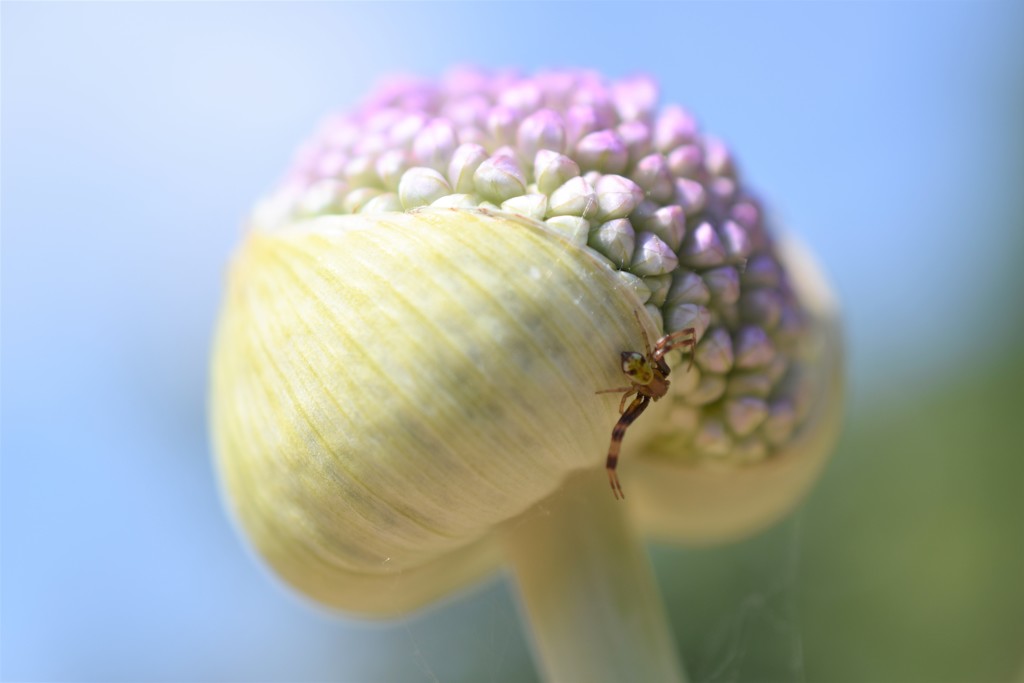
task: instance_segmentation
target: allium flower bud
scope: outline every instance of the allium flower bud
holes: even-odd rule
[[[578,142],[591,133],[601,128],[601,122],[595,109],[591,106],[580,104],[576,104],[568,108],[566,116],[567,136],[567,144],[574,149]]]
[[[676,177],[692,179],[700,175],[703,169],[703,149],[696,144],[684,144],[673,149],[664,156],[665,162],[671,174]]]
[[[576,246],[582,246],[587,243],[590,227],[590,223],[587,219],[577,216],[565,215],[548,218],[545,222],[548,227],[557,233],[562,235]]]
[[[476,191],[474,177],[477,170],[488,157],[486,150],[479,144],[468,142],[459,146],[454,152],[448,167],[448,178],[454,190],[460,193],[471,193]]]
[[[626,148],[628,160],[627,165],[632,166],[649,153],[651,146],[651,132],[647,124],[639,121],[628,121],[619,125],[616,129]]]
[[[298,213],[310,217],[319,215],[335,213],[341,209],[341,203],[346,195],[347,186],[343,183],[329,178],[324,178],[309,186],[302,194],[298,203]]]
[[[726,262],[727,254],[716,231],[710,222],[704,221],[697,225],[690,231],[682,248],[681,260],[686,266],[694,268],[710,268],[718,266]]]
[[[548,198],[544,194],[536,193],[532,193],[510,198],[502,203],[501,208],[503,211],[540,221],[542,221],[546,215]]]
[[[636,246],[630,266],[631,272],[641,276],[653,276],[669,274],[678,267],[678,259],[675,253],[667,244],[654,234],[649,232],[644,232],[639,235],[636,241]]]
[[[594,170],[603,173],[618,174],[626,170],[629,155],[625,143],[617,131],[608,129],[591,133],[581,139],[576,145],[576,159],[584,171]]]
[[[279,190],[258,205],[232,267],[213,357],[211,415],[219,468],[232,508],[259,551],[288,582],[323,603],[367,615],[395,614],[427,604],[508,561],[514,566],[547,673],[565,680],[679,680],[678,666],[639,538],[724,540],[764,526],[789,509],[812,481],[833,441],[841,408],[837,307],[810,256],[790,241],[776,242],[729,149],[704,135],[690,114],[676,105],[658,110],[656,86],[644,76],[610,84],[593,72],[558,71],[527,77],[462,70],[438,82],[402,81],[383,88],[350,113],[331,118],[301,154]],[[591,618],[579,610],[598,599],[620,611],[614,619]],[[615,501],[604,477],[617,464],[626,501]],[[651,374],[623,372],[631,357]]]
[[[619,117],[625,122],[644,122],[650,119],[657,107],[659,94],[657,84],[648,76],[641,75],[613,83],[611,88],[613,100]]]
[[[662,153],[667,153],[683,144],[694,142],[697,137],[697,127],[694,118],[682,108],[676,105],[669,105],[662,111],[655,124],[654,140],[655,148]]]
[[[565,142],[565,132],[562,118],[558,113],[548,109],[542,109],[526,117],[519,126],[517,137],[517,142],[520,153],[524,158],[532,159],[539,150],[548,150],[560,153],[564,148]]]
[[[636,242],[636,236],[632,226],[627,219],[619,218],[600,224],[591,230],[589,245],[621,268],[631,262]]]
[[[501,154],[486,159],[477,169],[474,174],[474,184],[478,194],[494,202],[502,202],[513,197],[520,196],[526,192],[526,181],[522,171],[512,156]]]
[[[633,172],[632,179],[644,190],[646,195],[656,202],[663,204],[670,201],[675,191],[674,179],[664,156],[660,154],[651,154],[640,159],[637,163]]]
[[[549,195],[571,179],[580,175],[580,169],[577,163],[568,157],[548,149],[543,149],[537,152],[534,162],[534,174],[539,191]]]
[[[719,374],[724,374],[730,371],[733,365],[733,353],[732,338],[725,329],[719,327],[709,331],[697,346],[695,353],[695,361],[698,367],[707,372]]]
[[[456,135],[454,127],[449,121],[442,119],[435,119],[418,132],[413,142],[412,155],[416,162],[439,171],[445,170],[451,158],[456,145]]]
[[[499,104],[493,107],[488,114],[486,126],[494,148],[514,144],[520,121],[520,117],[516,110]]]
[[[432,168],[422,167],[414,167],[402,175],[398,189],[398,195],[402,205],[407,210],[428,205],[444,196],[452,193],[452,188],[442,174]]]
[[[583,177],[575,177],[567,181],[551,193],[549,204],[549,216],[575,215],[588,218],[597,216],[597,207],[596,194],[590,184]]]
[[[707,208],[707,191],[702,183],[696,180],[684,177],[680,177],[675,180],[676,190],[673,201],[681,207],[688,216],[699,216]]]
[[[643,199],[643,190],[635,183],[627,178],[617,175],[604,175],[599,178],[595,184],[595,189],[597,200],[597,218],[601,220],[609,220],[626,217],[633,212]]]
[[[403,175],[411,166],[408,154],[402,149],[393,149],[382,153],[376,162],[375,172],[385,187],[393,191],[397,191]]]

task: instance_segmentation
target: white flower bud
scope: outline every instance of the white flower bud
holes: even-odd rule
[[[393,191],[397,191],[400,180],[405,171],[409,169],[411,165],[409,161],[408,156],[403,149],[393,149],[385,152],[377,159],[375,170],[377,175],[385,187]]]
[[[461,193],[455,193],[443,196],[433,202],[430,207],[437,208],[460,209],[476,209],[481,203],[481,198],[477,195]]]
[[[671,274],[661,274],[648,276],[643,278],[645,283],[651,291],[651,296],[650,303],[660,307],[664,305],[669,291],[671,287],[673,279]]]
[[[565,133],[563,121],[559,114],[549,109],[542,109],[523,119],[519,126],[517,134],[517,144],[519,152],[524,158],[533,159],[539,150],[549,150],[557,153],[563,151],[565,147]]]
[[[667,274],[676,269],[678,262],[676,255],[667,244],[651,232],[643,232],[637,237],[636,246],[629,269],[634,273],[642,277]]]
[[[606,221],[628,216],[639,204],[643,199],[643,190],[630,179],[617,175],[603,175],[596,181],[595,188],[598,205],[597,219]]]
[[[617,174],[624,172],[628,162],[628,150],[620,136],[613,130],[603,130],[586,135],[577,143],[575,157],[584,171],[596,170],[602,173]]]
[[[402,206],[407,210],[413,208],[428,205],[444,196],[452,193],[452,189],[442,174],[433,168],[421,167],[415,167],[410,169],[403,175],[399,184],[398,193]]]
[[[498,154],[483,161],[474,173],[474,184],[477,194],[494,202],[498,203],[525,193],[526,181],[522,171],[512,156]]]
[[[616,219],[597,225],[591,229],[588,244],[597,251],[608,258],[620,268],[624,267],[632,259],[636,241],[636,235],[628,219]]]
[[[673,275],[673,281],[666,298],[666,306],[670,307],[679,304],[698,304],[702,306],[707,305],[710,301],[710,293],[705,283],[697,273],[687,270],[677,270]]]
[[[367,202],[384,193],[382,190],[372,187],[360,187],[349,192],[342,201],[342,213],[358,213]]]
[[[404,210],[401,201],[397,193],[393,192],[387,192],[375,196],[360,207],[358,212],[361,214],[378,213]]]
[[[413,157],[416,163],[440,171],[446,170],[450,162],[457,143],[455,129],[446,119],[435,119],[418,132],[413,142]]]
[[[580,169],[576,162],[566,156],[550,150],[544,149],[537,152],[534,161],[534,173],[539,191],[546,194],[550,194],[569,180],[580,175]]]
[[[739,301],[741,291],[739,274],[734,267],[725,266],[706,270],[703,274],[703,279],[707,286],[713,300],[717,305],[728,306],[735,304]]]
[[[481,145],[473,143],[466,143],[459,146],[454,152],[448,168],[448,179],[456,192],[463,193],[470,193],[475,192],[474,174],[479,167],[489,156]]]
[[[725,249],[712,225],[707,222],[702,222],[685,239],[680,255],[682,264],[692,268],[706,268],[721,265],[725,262],[727,255]]]
[[[651,290],[643,279],[628,271],[620,270],[616,274],[619,279],[633,292],[641,303],[646,304],[651,295]]]
[[[589,236],[590,224],[588,220],[578,216],[555,216],[546,220],[545,223],[554,231],[564,236],[572,243],[577,246],[582,246],[586,244]]]
[[[597,215],[597,201],[595,192],[589,183],[582,177],[574,177],[551,193],[548,206],[548,216],[574,215],[589,218]]]
[[[631,175],[632,179],[643,189],[646,195],[656,202],[663,203],[671,201],[676,191],[673,177],[663,156],[659,154],[651,154],[639,160]]]
[[[677,105],[670,105],[663,110],[655,123],[654,140],[655,148],[664,154],[683,144],[694,140],[697,133],[697,125],[692,115]]]
[[[346,194],[347,186],[342,182],[331,179],[324,179],[312,185],[299,197],[297,207],[299,214],[305,217],[337,212],[340,208]]]
[[[733,363],[733,353],[732,340],[727,330],[719,326],[708,331],[698,345],[695,352],[695,362],[702,369],[710,373],[725,374],[731,370]]]
[[[502,210],[527,217],[538,221],[543,220],[547,210],[547,204],[548,200],[547,196],[537,193],[533,193],[514,197],[503,202],[501,206]]]

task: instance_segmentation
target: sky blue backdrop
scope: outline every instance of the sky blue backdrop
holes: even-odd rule
[[[224,264],[248,206],[278,178],[296,145],[325,113],[353,102],[380,76],[398,70],[432,75],[457,62],[524,68],[581,64],[618,76],[646,70],[663,81],[663,99],[690,105],[707,128],[734,145],[747,178],[771,201],[782,222],[805,237],[828,267],[847,306],[854,411],[895,381],[927,382],[949,366],[1000,348],[1008,273],[1018,266],[1021,240],[1004,216],[1005,200],[1020,191],[1020,162],[1008,154],[1009,109],[1021,78],[1021,12],[1000,4],[575,4],[31,5],[3,3],[2,16],[2,671],[7,680],[373,679],[383,657],[410,679],[457,678],[460,664],[438,662],[444,649],[478,638],[477,656],[498,660],[503,647],[521,647],[515,613],[485,601],[461,604],[430,622],[379,629],[327,617],[287,593],[249,557],[222,513],[209,460],[204,413],[206,358]],[[460,611],[490,614],[490,634],[460,633]]]

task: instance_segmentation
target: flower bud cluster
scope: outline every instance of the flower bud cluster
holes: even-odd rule
[[[698,341],[691,370],[674,357],[672,422],[686,427],[671,448],[674,455],[744,463],[760,461],[786,442],[807,413],[808,391],[798,357],[804,319],[773,248],[760,203],[743,187],[732,155],[720,141],[702,134],[692,114],[677,106],[658,107],[658,87],[646,76],[611,82],[589,71],[551,71],[528,77],[460,70],[434,82],[398,81],[383,86],[353,112],[330,119],[301,152],[280,190],[258,208],[253,222],[268,228],[298,219],[328,214],[407,211],[426,206],[500,209],[535,219],[606,261],[636,293],[657,325],[667,333],[693,327]]]

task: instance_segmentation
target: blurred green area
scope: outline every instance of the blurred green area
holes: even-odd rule
[[[1024,379],[1024,356],[1012,352],[983,366],[963,365],[964,372],[937,386],[882,395],[865,414],[852,416],[834,459],[800,513],[766,533],[742,543],[715,549],[657,549],[656,566],[679,642],[693,681],[965,682],[1011,681],[1024,671],[1024,425],[1021,396]]]
[[[834,467],[804,512],[809,549],[803,561],[806,580],[799,591],[802,610],[814,628],[807,629],[809,668],[827,674],[830,680],[1006,681],[1024,665],[1024,436],[1020,397],[1024,379],[1024,362],[1015,355],[981,373],[891,405],[880,405],[845,442]],[[864,649],[849,647],[858,641]]]

